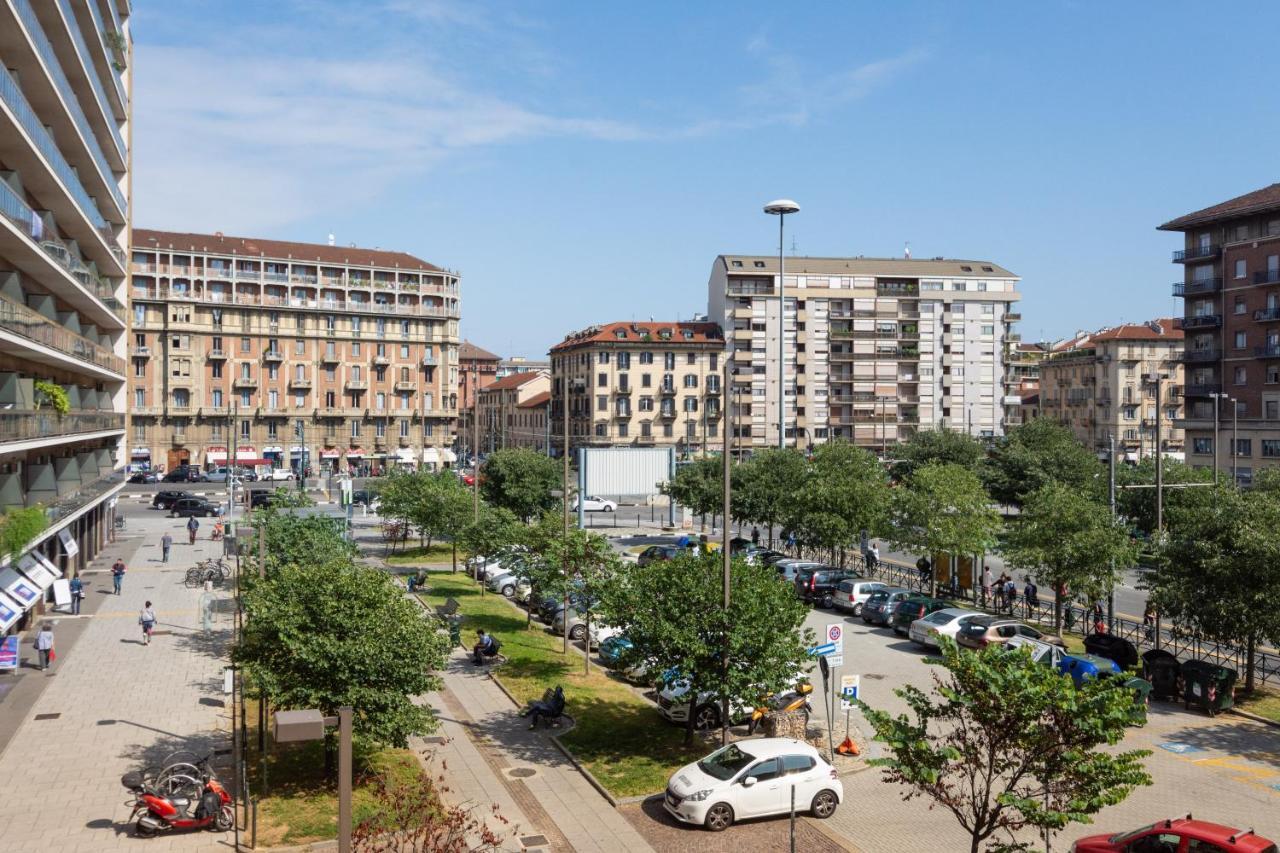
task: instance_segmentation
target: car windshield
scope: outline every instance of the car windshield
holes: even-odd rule
[[[878,591],[873,593],[868,600],[868,604],[877,604],[885,602],[889,597],[887,593]]]
[[[1125,833],[1121,833],[1113,836],[1108,839],[1108,843],[1113,844],[1122,844],[1154,828],[1158,824],[1151,824]]]
[[[956,618],[954,615],[943,612],[937,612],[928,616],[925,621],[935,624],[947,624]]]
[[[706,774],[722,781],[727,781],[744,768],[756,760],[754,756],[742,751],[735,745],[729,745],[698,762],[699,769]]]

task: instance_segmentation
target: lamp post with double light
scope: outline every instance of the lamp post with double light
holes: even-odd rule
[[[785,280],[784,237],[785,215],[798,213],[800,209],[797,203],[789,199],[777,199],[765,205],[763,209],[766,214],[775,215],[779,217],[779,263],[778,286],[779,315],[778,354],[779,399],[778,404],[778,447],[782,449],[786,447],[785,428],[786,417],[785,408]]]

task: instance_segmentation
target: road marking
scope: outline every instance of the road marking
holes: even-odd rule
[[[1176,742],[1165,742],[1158,744],[1161,748],[1178,755],[1193,753],[1203,751],[1203,749],[1191,744]]]

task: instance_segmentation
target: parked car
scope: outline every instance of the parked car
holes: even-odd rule
[[[1277,853],[1277,843],[1255,834],[1252,829],[1242,830],[1219,824],[1193,819],[1189,814],[1186,818],[1168,819],[1127,832],[1109,835],[1103,834],[1084,837],[1076,841],[1070,849],[1076,853],[1179,853],[1197,851],[1232,851],[1236,853]]]
[[[227,467],[217,467],[205,473],[205,477],[208,482],[215,483],[225,483],[233,473]],[[237,480],[241,478],[237,474]]]
[[[285,468],[272,468],[271,470],[263,473],[261,478],[265,481],[291,481],[296,479],[296,475],[291,469]]]
[[[1119,675],[1122,671],[1118,664],[1108,658],[1087,654],[1076,654],[1074,655],[1064,655],[1057,664],[1058,671],[1071,677],[1077,687],[1086,679]]]
[[[1062,647],[1026,637],[1014,636],[1003,642],[1002,647],[1008,650],[1017,650],[1029,648],[1033,662],[1058,668],[1060,662],[1066,653]]]
[[[982,649],[989,645],[998,645],[1016,636],[1040,641],[1065,648],[1065,642],[1061,637],[1047,634],[1035,628],[1014,620],[994,615],[985,614],[982,616],[971,620],[957,633],[955,638],[959,646],[971,649]]]
[[[128,478],[127,483],[132,484],[153,484],[158,482],[159,478],[156,474],[149,472],[136,472]]]
[[[165,510],[169,510],[176,501],[190,496],[189,492],[178,490],[163,490],[158,492],[154,495],[152,503],[153,507],[158,507]]]
[[[584,512],[614,512],[617,508],[616,502],[595,496],[588,496],[581,499],[582,507]],[[580,499],[575,497],[571,505],[571,509],[577,511]]]
[[[685,725],[689,718],[691,704],[689,694],[690,684],[688,679],[677,675],[658,691],[658,708],[662,718],[679,725]],[[702,731],[720,728],[721,710],[719,700],[711,692],[701,691],[693,700],[694,729]],[[737,700],[730,700],[730,723],[736,723],[748,719],[755,708]]]
[[[486,584],[491,590],[508,598],[514,597],[516,586],[519,580],[513,571],[506,570],[498,570],[486,578]]]
[[[558,635],[563,635],[565,630],[565,614],[568,613],[568,627],[570,639],[580,641],[586,636],[587,628],[585,615],[572,607],[566,612],[562,607],[557,613],[552,624],[552,631]],[[591,626],[591,640],[593,646],[619,633],[619,629],[602,623],[598,615],[593,615]]]
[[[886,587],[871,594],[863,606],[861,617],[865,623],[875,625],[890,626],[894,610],[898,603],[913,595],[911,590],[899,587]]]
[[[222,515],[224,510],[221,505],[199,497],[184,497],[174,502],[170,509],[170,516],[175,517],[186,517],[190,516],[207,517],[217,517]]]
[[[744,550],[744,558],[749,562],[759,564],[772,564],[787,557],[784,553],[760,546],[752,546]]]
[[[189,466],[181,466],[165,474],[161,481],[163,483],[207,482],[207,477],[197,468]]]
[[[664,809],[679,821],[702,826],[712,831],[721,831],[729,827],[735,820],[785,814],[794,806],[820,819],[831,817],[843,799],[843,788],[837,772],[811,745],[791,738],[763,738],[737,742],[721,748],[700,761],[682,767],[670,778],[663,800]]]
[[[940,637],[955,638],[956,634],[971,621],[984,615],[978,612],[964,609],[948,607],[929,614],[913,622],[909,628],[908,635],[913,642],[927,647],[938,648]]]
[[[899,602],[894,609],[890,625],[895,634],[907,636],[912,622],[936,611],[948,608],[950,603],[942,599],[916,595],[912,595]]]
[[[249,506],[252,509],[268,505],[274,497],[274,491],[265,489],[258,489],[249,493]]]
[[[652,545],[641,551],[637,558],[637,565],[644,566],[654,562],[672,559],[682,553],[682,549],[675,545]]]
[[[529,580],[525,579],[518,579],[515,588],[513,595],[513,599],[522,606],[527,604],[532,593],[532,586]]]
[[[834,606],[835,594],[840,583],[859,577],[853,570],[840,569],[824,565],[822,566],[802,569],[797,573],[794,583],[796,594],[808,604],[830,609]]]
[[[885,583],[877,581],[870,581],[851,579],[839,581],[834,594],[834,605],[839,609],[848,611],[857,617],[862,614],[865,604],[873,593],[886,587]]]
[[[353,505],[367,506],[377,502],[378,494],[376,491],[367,489],[355,489],[352,493],[352,501]]]
[[[796,578],[801,570],[822,567],[826,565],[820,561],[792,558],[785,558],[772,563],[778,572],[779,579],[787,583],[794,584]]]

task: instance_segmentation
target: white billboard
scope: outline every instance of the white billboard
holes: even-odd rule
[[[639,448],[624,447],[620,448],[582,448],[583,491],[589,495],[624,496],[647,496],[657,494],[661,484],[671,479],[674,454],[673,448]]]

